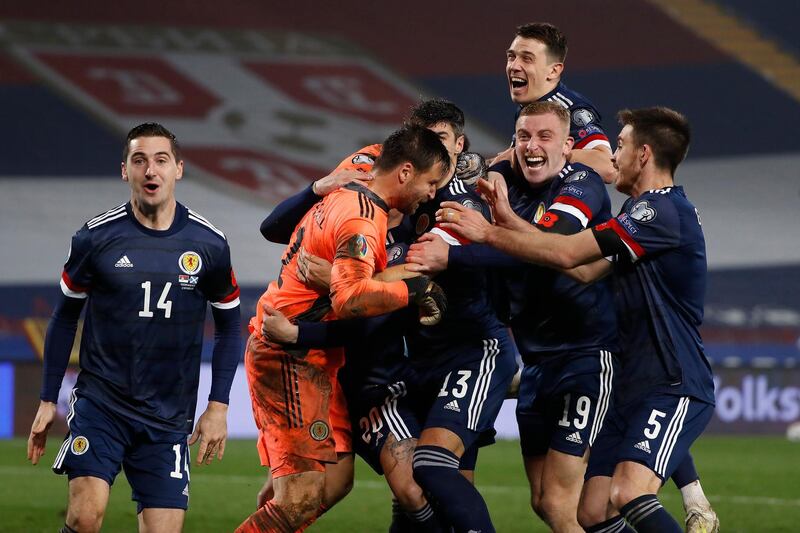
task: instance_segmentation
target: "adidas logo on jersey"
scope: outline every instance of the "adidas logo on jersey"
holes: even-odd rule
[[[582,444],[583,442],[579,433],[577,431],[572,434],[568,435],[566,438],[567,441],[572,442],[578,444]]]
[[[115,268],[130,268],[134,266],[134,264],[128,259],[127,255],[125,255],[119,259],[115,264]]]
[[[649,441],[645,440],[640,442],[633,446],[635,448],[645,452],[649,454],[651,454],[651,450],[649,445]]]
[[[460,408],[456,400],[452,400],[444,406],[444,409],[451,410],[457,412],[461,412]]]

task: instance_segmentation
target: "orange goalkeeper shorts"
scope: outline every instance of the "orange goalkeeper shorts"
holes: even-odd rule
[[[322,368],[273,346],[268,345],[258,336],[254,334],[249,338],[245,355],[245,365],[255,422],[259,431],[258,450],[262,465],[271,467],[273,478],[310,471],[324,471],[325,463],[334,463],[338,460],[336,454],[340,447],[350,450],[350,432],[348,415],[341,390],[335,377],[336,369]],[[340,426],[347,429],[340,437],[342,443],[338,447],[334,432]],[[332,410],[336,417],[331,418]]]

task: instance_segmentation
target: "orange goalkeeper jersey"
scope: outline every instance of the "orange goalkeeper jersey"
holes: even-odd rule
[[[387,283],[373,280],[373,273],[384,270],[387,262],[385,243],[387,229],[388,207],[384,201],[364,186],[352,183],[327,195],[306,214],[295,229],[281,261],[282,267],[277,280],[273,281],[260,299],[256,309],[257,313],[251,322],[255,332],[260,335],[263,311],[262,304],[266,304],[280,311],[291,320],[317,321],[379,315],[408,305],[407,285],[401,281]],[[297,277],[297,256],[301,248],[332,263],[330,293],[325,293],[305,284]],[[306,357],[321,366],[337,368],[343,364],[342,350],[311,350]]]
[[[339,164],[333,172],[345,169],[356,170],[367,173],[371,172],[375,161],[382,151],[382,144],[368,145],[344,159]]]

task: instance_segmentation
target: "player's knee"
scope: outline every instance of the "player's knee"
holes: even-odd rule
[[[95,509],[85,508],[76,513],[68,513],[66,524],[72,529],[81,533],[95,533],[100,531],[102,524],[104,514],[102,509]]]
[[[624,478],[618,478],[616,475],[612,480],[610,492],[610,500],[615,509],[620,509],[629,502],[642,495],[644,493],[639,488],[632,484],[627,482]]]
[[[319,485],[306,484],[293,487],[293,491],[288,491],[279,498],[277,497],[273,500],[274,504],[281,510],[293,527],[298,528],[307,521],[316,516],[323,502],[324,494],[323,486]]]
[[[578,522],[584,529],[603,522],[606,520],[607,509],[607,505],[600,506],[596,505],[592,505],[584,501],[582,501],[579,506],[577,512],[577,516]]]
[[[569,499],[563,494],[550,491],[545,491],[542,495],[538,502],[538,509],[537,514],[543,518],[546,523],[553,525],[561,522],[562,516],[571,516],[575,520],[577,510],[567,508]]]

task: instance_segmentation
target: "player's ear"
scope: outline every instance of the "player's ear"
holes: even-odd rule
[[[177,162],[177,167],[178,171],[176,176],[176,180],[180,180],[182,177],[184,169],[184,162],[185,161],[181,160]]]
[[[128,177],[126,163],[122,161],[121,166],[121,178],[122,180],[127,182],[128,181]]]
[[[652,150],[649,144],[643,144],[640,148],[639,157],[639,161],[642,168],[652,156]]]
[[[402,185],[414,177],[414,168],[412,164],[408,161],[401,164],[398,168],[398,174],[399,181]]]
[[[459,154],[463,152],[464,148],[465,140],[465,136],[462,134],[457,138],[456,143],[456,154]]]
[[[548,81],[552,81],[560,78],[564,68],[564,64],[560,62],[557,62],[550,65],[550,71],[548,75]]]
[[[574,138],[570,136],[568,136],[565,141],[565,153],[567,153],[571,151],[574,144]]]

